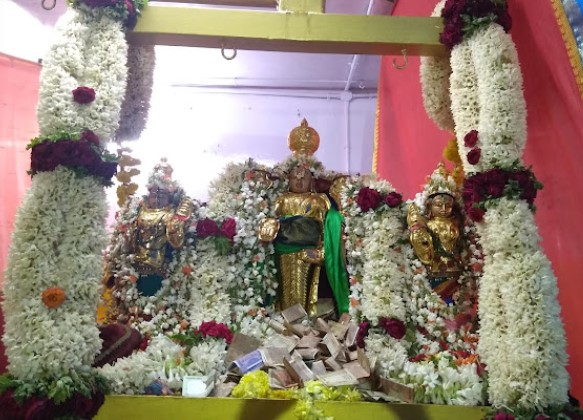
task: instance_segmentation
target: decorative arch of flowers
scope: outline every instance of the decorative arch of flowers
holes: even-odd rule
[[[565,368],[566,360],[565,338],[557,297],[557,283],[549,262],[539,244],[540,239],[533,215],[535,197],[540,186],[530,169],[524,168],[522,154],[526,140],[526,107],[522,90],[522,78],[515,46],[508,32],[512,23],[504,0],[448,0],[439,2],[433,14],[444,18],[444,30],[440,38],[450,52],[445,58],[422,58],[421,71],[424,103],[428,114],[439,127],[455,132],[466,175],[463,194],[467,214],[475,220],[485,259],[479,294],[480,341],[478,348],[481,359],[487,364],[489,380],[488,399],[495,408],[531,419],[538,413],[545,413],[566,403],[569,379]]]

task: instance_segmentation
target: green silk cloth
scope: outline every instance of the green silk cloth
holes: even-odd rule
[[[347,313],[349,309],[349,295],[348,280],[344,261],[343,248],[341,242],[343,217],[337,209],[331,208],[328,212],[326,217],[324,229],[324,244],[326,272],[328,280],[335,298],[339,314]]]
[[[340,314],[348,312],[349,304],[349,296],[348,281],[344,261],[343,249],[341,245],[342,229],[343,218],[339,211],[333,208],[328,211],[324,225],[324,253],[326,274],[336,302],[338,310]],[[303,236],[301,235],[285,235],[286,239],[282,241],[280,234],[274,242],[274,248],[278,254],[285,254],[298,252],[304,249],[314,249],[318,244],[313,244],[307,245],[305,238],[301,238],[297,237],[290,240],[289,236]],[[312,219],[294,216],[281,220],[303,225],[303,229],[294,229],[295,232],[302,231],[312,222],[317,222]]]

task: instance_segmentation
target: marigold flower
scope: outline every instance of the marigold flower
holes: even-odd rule
[[[54,309],[60,306],[64,301],[66,296],[65,291],[61,288],[57,287],[53,287],[45,290],[42,294],[42,300],[45,305],[50,309]]]

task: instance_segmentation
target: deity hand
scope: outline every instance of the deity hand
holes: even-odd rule
[[[262,221],[259,227],[258,236],[261,241],[266,242],[272,242],[276,237],[279,231],[280,224],[278,220],[273,218],[267,218]]]
[[[416,255],[422,263],[428,265],[432,262],[434,254],[433,239],[430,232],[425,227],[421,227],[414,230],[410,233],[410,240]]]
[[[307,262],[313,264],[321,264],[324,260],[324,249],[305,249],[300,252],[301,256],[300,257],[302,261]]]

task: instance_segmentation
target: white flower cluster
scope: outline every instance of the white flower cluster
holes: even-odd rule
[[[155,49],[153,45],[137,46],[139,45],[130,45],[128,51],[128,76],[127,87],[121,109],[120,124],[115,137],[117,141],[134,140],[139,138],[146,125],[149,111],[153,84],[153,76],[156,59],[155,54]]]
[[[534,216],[524,201],[503,198],[488,205],[484,223],[478,226],[486,259],[483,276],[481,281],[479,313],[481,322],[479,352],[489,371],[489,391],[491,403],[496,406],[518,405],[529,408],[542,408],[566,402],[569,379],[566,369],[566,344],[557,297],[558,293],[556,281],[549,262],[540,249]]]
[[[451,69],[449,55],[443,56],[422,56],[420,59],[420,78],[422,89],[423,104],[428,115],[436,124],[439,128],[449,131],[454,131],[454,123],[451,111],[451,100],[449,92],[449,88]],[[440,16],[446,0],[441,0],[436,6],[431,16],[436,17]]]
[[[105,195],[101,184],[92,177],[78,177],[70,170],[60,167],[52,172],[44,172],[36,175],[17,214],[5,277],[4,296],[5,333],[3,337],[9,362],[8,371],[19,379],[31,381],[55,380],[91,365],[101,346],[96,321],[96,311],[99,298],[99,275],[102,266],[101,251],[106,243],[106,233],[103,226],[106,214]],[[51,310],[42,300],[43,291],[50,288],[61,288],[65,294],[65,301],[59,306]]]
[[[200,375],[221,374],[223,362],[226,352],[226,342],[222,339],[207,340],[192,348],[189,355],[184,355],[184,348],[160,334],[152,339],[145,351],[140,351],[117,361],[112,365],[106,365],[99,369],[100,373],[109,380],[112,392],[116,394],[142,395],[146,387],[155,381],[159,381],[165,384],[173,391],[181,390],[183,377],[189,375]]]
[[[102,141],[110,140],[118,127],[122,101],[125,93],[127,72],[126,64],[127,48],[124,31],[121,24],[104,15],[97,17],[70,8],[56,26],[54,40],[43,64],[37,114],[41,136],[53,135],[61,131],[70,132],[78,132],[88,129],[96,133]],[[74,101],[72,91],[82,85],[95,90],[95,100],[88,104],[79,104]]]

